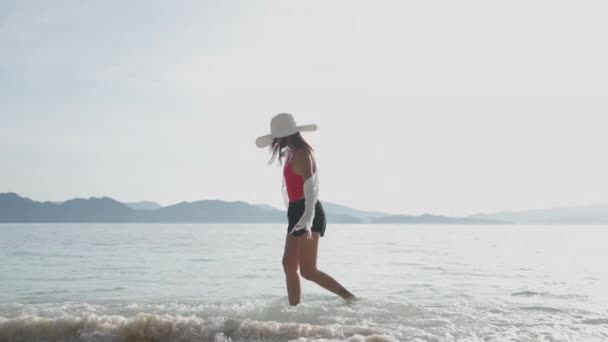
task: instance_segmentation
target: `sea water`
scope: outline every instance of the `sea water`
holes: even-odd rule
[[[608,341],[608,226],[432,225],[350,225],[329,223],[318,248],[318,268],[333,277],[359,298],[349,302],[302,278],[302,303],[294,307],[288,305],[285,278],[281,264],[286,232],[286,225],[273,224],[0,224],[0,341],[417,341]]]

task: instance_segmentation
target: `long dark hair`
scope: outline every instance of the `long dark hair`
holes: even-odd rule
[[[268,165],[272,164],[276,158],[277,161],[278,159],[279,165],[282,165],[282,159],[284,156],[284,151],[285,147],[289,146],[293,150],[304,150],[308,153],[314,152],[313,148],[305,141],[300,132],[297,132],[289,136],[280,138],[274,138],[269,148],[271,154],[271,158],[268,163]]]

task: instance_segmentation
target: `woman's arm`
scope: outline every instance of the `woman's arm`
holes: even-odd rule
[[[311,155],[303,151],[299,151],[294,154],[293,164],[294,172],[295,173],[302,176],[304,180],[304,189],[305,207],[303,215],[293,229],[292,232],[304,229],[307,231],[307,236],[310,240],[312,237],[311,232],[311,228],[315,213],[315,208],[318,197],[318,189],[314,175],[313,168],[313,161]]]
[[[293,167],[294,173],[303,177],[305,181],[312,176],[313,172],[313,167],[312,156],[304,151],[297,151],[293,156]]]

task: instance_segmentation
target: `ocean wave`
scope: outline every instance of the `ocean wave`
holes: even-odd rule
[[[542,297],[546,298],[565,299],[571,299],[584,300],[589,297],[581,295],[575,294],[555,294],[550,292],[542,291],[544,292],[528,291],[518,291],[520,292],[515,292],[510,295],[517,297]]]
[[[361,341],[398,341],[387,328],[363,322],[354,306],[341,301],[329,302],[325,304],[301,304],[296,307],[289,307],[284,298],[263,302],[255,301],[240,303],[207,303],[203,304],[187,303],[113,304],[100,305],[83,303],[45,304],[14,304],[0,306],[0,341],[67,341],[74,342],[139,341],[270,341],[304,340]],[[375,314],[386,314],[387,320],[405,309],[416,313],[416,308],[405,305],[401,306],[393,304],[384,311]]]
[[[140,313],[133,317],[127,317],[119,315],[100,315],[92,313],[86,313],[81,315],[68,315],[52,318],[28,315],[8,320],[0,320],[0,341],[93,341],[97,342],[108,341],[250,341],[258,340],[279,341],[307,338],[336,340],[369,341],[396,341],[397,339],[372,328],[335,324],[326,326],[296,323],[284,323],[273,321],[259,321],[248,319],[238,319],[230,318],[219,321],[190,316],[144,313]]]
[[[608,318],[597,318],[593,319],[586,319],[580,322],[583,324],[596,325],[608,325]]]
[[[520,307],[520,309],[530,311],[538,311],[550,313],[558,313],[562,312],[562,310],[557,308],[546,306],[537,305],[535,306],[524,306]]]
[[[350,303],[326,295],[312,295],[296,307],[289,306],[285,297],[238,302],[126,303],[119,302],[98,304],[73,302],[40,304],[0,304],[0,342],[42,341],[81,342],[135,341],[139,342],[190,341],[347,341],[355,342],[408,341],[422,342],[461,341],[531,341],[542,335],[549,340],[572,340],[601,341],[606,327],[605,315],[598,312],[576,312],[564,307],[558,308],[541,305],[523,307],[517,304],[496,307],[494,303],[478,302],[473,299],[461,299],[451,304],[425,305],[406,303],[395,298],[387,301],[363,298]]]

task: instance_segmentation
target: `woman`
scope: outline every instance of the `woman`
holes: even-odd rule
[[[272,154],[269,165],[276,159],[282,164],[282,157],[286,158],[283,170],[283,194],[287,208],[288,224],[284,253],[282,262],[286,277],[287,290],[290,305],[294,306],[299,303],[301,294],[298,267],[303,278],[314,282],[345,299],[355,299],[354,295],[347,290],[329,275],[317,269],[317,254],[319,238],[324,235],[326,224],[325,212],[321,203],[318,199],[318,180],[316,164],[313,154],[313,150],[300,134],[301,131],[314,131],[318,128],[315,124],[301,126],[297,126],[293,117],[287,113],[282,113],[275,116],[271,121],[271,134],[256,138],[256,145],[261,148],[270,146],[270,150]]]

